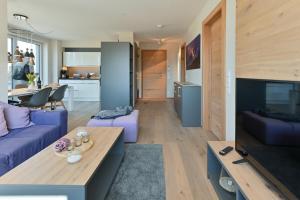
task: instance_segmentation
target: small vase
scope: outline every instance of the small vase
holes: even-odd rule
[[[30,90],[34,90],[35,88],[36,90],[35,85],[34,83],[30,83],[28,86],[29,91]]]

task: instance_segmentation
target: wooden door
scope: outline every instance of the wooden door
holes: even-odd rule
[[[165,50],[142,50],[142,87],[143,89],[142,94],[144,99],[165,99],[166,97],[166,82],[167,54]]]
[[[208,130],[212,132],[221,140],[225,139],[226,128],[225,111],[226,113],[225,92],[226,89],[225,84],[225,66],[224,62],[225,52],[225,6],[224,1],[218,6],[208,18],[205,22],[203,27],[204,33],[204,40],[203,44],[204,48],[204,61],[203,76],[204,84],[203,82],[204,90],[204,127]]]

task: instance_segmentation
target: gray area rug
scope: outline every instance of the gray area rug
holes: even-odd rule
[[[164,173],[163,158],[162,145],[150,144],[130,144],[126,146],[126,151],[124,159],[122,163],[110,190],[105,200],[165,200],[165,180]]]

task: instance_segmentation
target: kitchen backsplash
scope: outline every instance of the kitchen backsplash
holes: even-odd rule
[[[99,77],[100,75],[100,68],[98,67],[85,67],[79,66],[81,67],[67,67],[69,76],[72,77],[75,75],[73,74],[81,74],[81,76],[86,77],[88,73],[90,74],[94,74],[95,77]]]

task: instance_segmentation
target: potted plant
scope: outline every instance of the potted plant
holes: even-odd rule
[[[26,75],[26,76],[28,80],[28,89],[35,89],[35,83],[36,75],[33,73],[29,73],[27,74]]]

